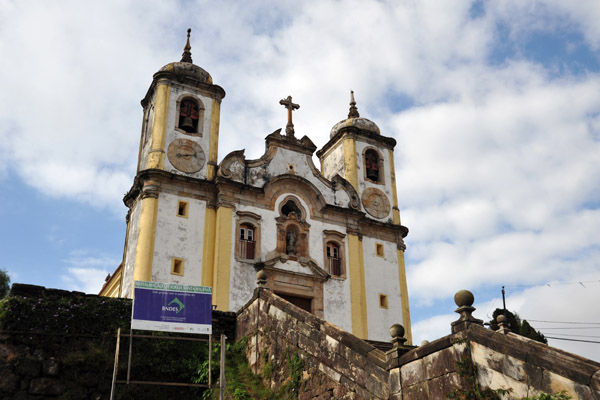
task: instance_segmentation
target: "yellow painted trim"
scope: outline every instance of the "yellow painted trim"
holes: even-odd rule
[[[343,145],[344,154],[345,172],[345,177],[347,181],[349,181],[357,192],[359,191],[358,184],[357,160],[356,153],[356,143],[353,137],[344,138]]]
[[[144,281],[151,281],[152,273],[152,268],[156,228],[158,209],[158,198],[146,197],[142,201],[139,223],[138,239],[136,245],[132,287],[131,293],[133,298],[134,289],[133,286],[135,280]]]
[[[213,301],[217,306],[217,310],[229,311],[229,295],[230,277],[231,255],[232,230],[233,222],[233,209],[226,207],[219,207],[216,212],[216,223],[215,240],[213,286]]]
[[[209,144],[209,152],[207,174],[207,179],[211,180],[215,178],[218,158],[218,141],[219,135],[220,113],[220,101],[216,99],[213,99],[211,109],[210,131]]]
[[[357,235],[348,234],[348,264],[350,283],[352,333],[359,338],[368,339],[367,317],[366,294],[364,267],[363,244]]]
[[[125,268],[124,267],[127,255],[129,238],[131,223],[131,214],[130,214],[128,219],[127,217],[126,227],[125,240],[123,252],[123,255],[121,263],[121,269]],[[122,297],[123,287],[123,280],[124,276],[122,272],[121,271],[120,278],[118,296],[116,297]],[[130,211],[131,212],[131,208]]]
[[[201,282],[202,286],[206,286],[213,287],[213,280],[214,268],[213,268],[215,244],[216,214],[216,210],[207,207],[205,211],[204,223],[203,249]]]
[[[398,204],[398,199],[396,185],[395,169],[393,149],[389,149],[390,171],[390,175],[392,188],[393,200],[393,224],[397,225],[401,224],[399,211]]]
[[[148,154],[147,169],[164,169],[165,146],[169,104],[170,94],[170,85],[165,83],[158,83],[156,90],[156,98],[154,120],[152,134],[152,141],[150,153]]]
[[[119,297],[121,289],[122,273],[122,267],[116,275],[111,277],[110,284],[106,286],[100,291],[99,296],[111,297],[116,298],[114,297]]]
[[[404,252],[401,250],[397,250],[398,264],[399,276],[401,295],[402,312],[403,320],[403,325],[405,329],[405,336],[407,340],[407,344],[412,344],[412,337],[411,324],[409,302],[407,284],[406,272],[404,256]]]

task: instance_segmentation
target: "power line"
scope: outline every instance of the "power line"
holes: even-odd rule
[[[545,336],[546,338],[551,339],[559,340],[572,341],[579,342],[592,343],[596,343],[600,344],[600,341],[593,341],[577,339],[559,338],[555,337]]]
[[[551,283],[537,284],[523,284],[505,285],[508,287],[537,287],[546,286],[552,288],[553,286],[566,285],[579,285],[583,287],[583,288],[587,288],[584,284],[596,283],[600,283],[600,280],[596,280],[592,281],[588,281],[566,282],[560,282],[556,283],[549,282]]]
[[[551,334],[556,335],[570,337],[579,337],[596,338],[600,338],[600,336],[588,335],[567,334],[554,333]]]
[[[528,321],[537,322],[548,323],[552,323],[571,324],[576,324],[595,325],[600,325],[600,322],[577,322],[557,321],[539,320],[524,318],[522,319],[526,319]]]
[[[589,327],[540,327],[539,330],[559,330],[557,329],[564,330],[571,330],[590,329],[600,329],[600,326],[595,327],[591,327],[587,326]]]

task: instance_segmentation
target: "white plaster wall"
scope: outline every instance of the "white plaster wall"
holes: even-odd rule
[[[229,311],[237,311],[250,300],[256,287],[256,271],[253,267],[253,263],[247,263],[236,260],[232,257],[230,281],[229,306]]]
[[[382,241],[364,236],[362,241],[363,245],[366,297],[368,321],[368,339],[390,341],[389,327],[395,323],[402,323],[402,305],[400,291],[397,248],[395,243]],[[388,295],[388,310],[379,306],[379,293]],[[384,245],[384,257],[376,256],[376,242]]]
[[[290,193],[279,196],[275,203],[275,211],[249,206],[238,205],[234,213],[232,240],[232,251],[231,256],[232,264],[230,286],[230,310],[236,311],[249,301],[256,286],[256,273],[252,264],[236,260],[234,252],[237,235],[236,229],[237,221],[236,211],[248,211],[261,215],[260,226],[261,234],[260,260],[264,261],[268,253],[275,250],[277,239],[275,218],[279,216],[279,210],[285,198],[291,195],[295,197],[306,212],[310,212],[306,201],[295,194]],[[325,282],[324,287],[324,316],[326,320],[344,329],[351,330],[350,288],[348,279],[332,279]],[[309,255],[320,267],[324,268],[323,230],[333,230],[346,234],[345,227],[314,220],[308,214],[306,221],[310,225],[309,238]],[[285,263],[281,263],[276,266],[285,270],[307,274],[311,274],[310,270],[295,261],[289,260]],[[348,245],[346,242],[345,246],[346,252],[345,257],[346,271],[348,256]]]
[[[210,125],[210,120],[212,112],[212,99],[205,95],[193,92],[182,86],[178,85],[172,85],[170,95],[168,116],[166,133],[165,152],[165,170],[174,173],[199,178],[203,178],[206,176],[209,151]],[[168,159],[167,150],[170,143],[174,140],[179,139],[188,139],[198,143],[204,152],[205,162],[200,171],[190,174],[185,173],[174,168]],[[202,122],[203,126],[202,136],[188,135],[175,130],[177,122],[177,100],[184,94],[201,100],[204,107],[204,118]]]
[[[265,260],[265,255],[276,247],[276,233],[274,216],[272,211],[250,206],[238,205],[233,212],[231,258],[231,266],[229,301],[229,309],[232,311],[237,311],[251,299],[253,291],[256,286],[256,272],[252,263],[245,262],[237,260],[235,256],[235,250],[237,238],[237,225],[238,219],[236,211],[247,211],[252,212],[261,216],[260,223],[260,250],[260,260]]]
[[[123,267],[123,278],[122,297],[132,297],[131,290],[136,252],[139,230],[139,222],[141,211],[141,198],[133,205],[130,217],[128,237],[127,238],[127,245],[125,259]]]
[[[393,199],[390,166],[389,153],[388,149],[376,147],[383,158],[384,184],[376,184],[365,180],[363,150],[368,147],[375,147],[377,146],[372,146],[364,142],[356,141],[356,147],[357,167],[359,190],[359,196],[361,196],[365,189],[373,187],[383,191],[388,199],[390,206],[390,211],[388,215],[380,219],[374,218],[368,213],[366,217],[386,222],[387,220],[392,218],[393,213],[392,209],[394,204]]]
[[[351,310],[350,297],[350,289],[349,278],[343,279],[330,278],[324,285],[324,319],[329,322],[349,332],[352,332]],[[346,276],[348,276],[348,252],[346,243],[346,257],[345,261],[346,271]]]
[[[337,174],[345,178],[345,174],[344,155],[342,141],[339,141],[337,145],[332,148],[323,159],[322,166],[323,170],[322,172],[324,176],[328,179],[330,179]]]
[[[314,167],[311,157],[304,154],[299,153],[283,148],[278,148],[276,153],[267,168],[267,172],[268,176],[277,176],[285,174],[290,174],[290,165],[293,166],[293,174],[304,178],[311,182],[319,191],[323,196],[325,200],[328,204],[334,204],[343,207],[347,207],[349,203],[349,197],[345,191],[341,190],[335,191],[314,175],[311,166]],[[315,166],[315,170],[318,171]]]
[[[206,207],[204,201],[181,197],[166,193],[160,193],[158,201],[158,210],[152,273],[152,280],[158,282],[201,285],[204,222]],[[174,257],[184,259],[184,272],[183,276],[171,274],[171,264]],[[177,216],[178,200],[188,201],[188,218]]]

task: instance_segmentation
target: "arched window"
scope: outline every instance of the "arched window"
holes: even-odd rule
[[[341,279],[346,279],[346,269],[344,257],[345,253],[345,235],[340,232],[332,230],[323,230],[323,241],[324,269],[330,274],[332,278]]]
[[[327,260],[327,268],[329,273],[333,276],[339,277],[343,275],[341,257],[340,251],[340,247],[337,243],[333,242],[327,242],[326,246],[327,246],[326,250]]]
[[[364,154],[364,162],[366,173],[366,177],[370,180],[376,182],[380,182],[379,160],[379,156],[377,152],[372,149],[368,149]]]
[[[201,106],[194,100],[190,98],[186,98],[181,101],[179,108],[178,128],[188,133],[199,133],[199,123],[201,122],[203,114],[203,110]]]
[[[239,252],[238,256],[244,259],[255,259],[255,249],[256,245],[255,236],[255,229],[252,225],[244,223],[240,225],[239,232]]]

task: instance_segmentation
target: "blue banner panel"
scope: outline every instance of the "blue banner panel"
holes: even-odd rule
[[[136,329],[204,334],[212,334],[212,289],[207,287],[135,281],[132,323],[132,329]]]

